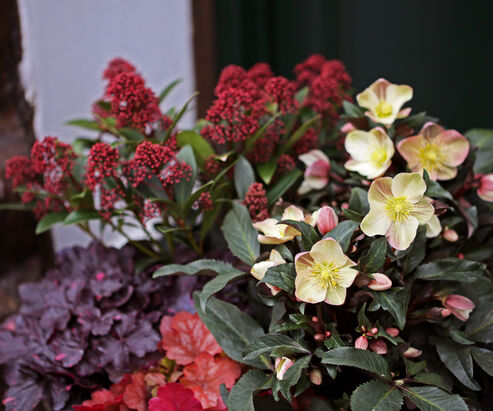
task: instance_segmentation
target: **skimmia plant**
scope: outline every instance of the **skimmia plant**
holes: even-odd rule
[[[43,345],[42,361],[14,350],[1,361],[7,364],[17,363],[24,384],[35,376],[37,398],[57,410],[74,403],[77,410],[291,410],[481,410],[493,401],[487,389],[491,383],[493,359],[493,287],[490,270],[493,264],[493,131],[474,129],[464,134],[446,128],[426,113],[411,113],[412,87],[379,79],[353,99],[350,94],[350,78],[341,63],[315,55],[295,67],[293,81],[273,74],[268,64],[260,63],[247,70],[234,65],[224,68],[215,90],[215,99],[204,118],[189,130],[180,130],[177,124],[191,100],[180,110],[161,111],[162,101],[177,83],[173,83],[157,97],[130,63],[115,58],[104,72],[106,87],[103,97],[93,106],[93,119],[70,122],[98,132],[97,139],[81,138],[70,146],[50,136],[35,144],[29,157],[16,157],[8,163],[8,173],[25,206],[33,209],[40,219],[39,233],[58,223],[75,224],[95,238],[94,221],[123,234],[136,249],[142,285],[135,278],[93,269],[83,271],[91,308],[92,334],[80,319],[84,312],[67,299],[62,316],[42,312],[31,296],[15,323],[5,322],[0,338],[3,345],[18,338],[25,346]],[[12,410],[25,403],[11,374],[11,388],[3,403]],[[32,336],[31,326],[21,319],[35,316],[50,324],[52,331]],[[69,344],[71,337],[58,322],[66,320],[82,332],[82,342]],[[125,287],[132,287],[128,299],[109,310],[106,301],[115,299]],[[72,279],[42,285],[58,296]],[[127,353],[125,357],[108,358],[108,340]],[[50,389],[47,380],[70,386],[62,397]],[[146,240],[133,239],[127,228],[138,225]],[[163,293],[179,294],[160,301],[156,292],[162,280]],[[172,317],[178,300],[179,307],[197,314],[179,313]],[[155,323],[162,314],[160,343]],[[156,286],[149,285],[145,273],[152,273]],[[138,298],[146,289],[153,298]]]

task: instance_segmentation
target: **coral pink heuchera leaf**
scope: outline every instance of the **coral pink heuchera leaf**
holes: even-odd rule
[[[147,388],[145,380],[145,373],[140,372],[136,373],[131,376],[132,381],[126,388],[123,395],[123,401],[130,409],[140,411],[147,411]]]
[[[160,327],[162,338],[161,346],[166,352],[167,357],[176,361],[178,364],[185,365],[192,363],[197,356],[204,352],[214,355],[223,352],[210,332],[206,327],[197,314],[191,314],[187,312],[179,312],[173,318],[169,317],[163,317]]]
[[[168,383],[158,389],[156,398],[152,398],[149,402],[149,411],[202,411],[203,409],[200,402],[195,398],[191,389],[187,388],[180,384],[176,383]]]
[[[193,391],[195,396],[201,403],[204,408],[215,407],[220,399],[219,386],[224,383],[227,388],[231,388],[241,373],[240,365],[228,358],[214,357],[205,352],[196,357],[194,363],[186,366],[183,371],[184,375],[180,380],[180,383],[188,387]]]

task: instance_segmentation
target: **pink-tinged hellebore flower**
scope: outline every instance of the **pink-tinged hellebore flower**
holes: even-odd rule
[[[368,195],[370,210],[361,223],[361,229],[367,236],[385,235],[390,245],[396,249],[401,250],[407,249],[415,238],[418,226],[426,224],[434,214],[434,208],[430,199],[424,196],[427,187],[423,177],[418,173],[400,173],[393,178],[383,177],[376,180],[371,184]]]
[[[369,179],[374,179],[384,174],[391,164],[391,159],[394,154],[394,145],[391,139],[382,128],[378,127],[367,132],[359,130],[352,131],[346,136],[345,143],[345,148],[352,158],[345,163],[345,168],[351,171],[355,171]]]
[[[283,358],[277,358],[275,361],[275,365],[276,375],[278,380],[282,380],[286,372],[294,363],[292,360],[286,357],[281,357]]]
[[[361,336],[357,338],[355,342],[355,348],[363,350],[366,350],[368,347],[368,340],[366,336]]]
[[[387,327],[389,328],[386,328],[385,332],[389,335],[394,338],[398,336],[399,334],[399,330],[397,328],[391,327]]]
[[[439,219],[437,215],[433,215],[431,219],[427,222],[425,226],[426,228],[426,237],[429,238],[434,238],[438,236],[442,230],[441,224]]]
[[[385,79],[380,78],[362,92],[356,96],[357,101],[360,106],[367,109],[365,113],[369,118],[375,122],[390,126],[398,118],[403,118],[409,115],[411,109],[405,109],[401,110],[402,106],[413,97],[413,89],[407,85],[399,85],[393,84]]]
[[[387,345],[384,340],[380,339],[379,339],[372,341],[369,346],[370,350],[380,355],[385,355],[388,351]]]
[[[380,273],[373,273],[372,275],[375,279],[371,280],[367,287],[371,289],[371,290],[380,291],[387,290],[391,288],[392,286],[392,282],[388,276],[384,274]]]
[[[409,347],[403,354],[406,358],[416,358],[422,355],[423,351],[413,347]]]
[[[443,306],[451,312],[457,318],[462,321],[467,321],[471,312],[475,308],[475,304],[468,298],[460,295],[451,294],[443,298],[442,302]]]
[[[295,258],[296,277],[295,280],[295,295],[299,300],[310,303],[318,303],[324,301],[329,304],[334,305],[342,305],[346,297],[346,290],[353,282],[359,271],[352,268],[356,264],[345,255],[337,241],[331,238],[320,241],[313,245],[310,251],[297,254]]]
[[[298,190],[298,194],[305,194],[312,190],[319,190],[325,187],[329,181],[330,165],[330,160],[322,151],[315,149],[299,156],[299,158],[306,166],[304,174],[304,180]]]
[[[337,226],[338,222],[338,217],[336,213],[332,207],[328,206],[323,206],[312,214],[312,218],[315,225],[316,224],[319,231],[322,235],[324,235],[329,232]]]
[[[463,136],[455,130],[445,130],[440,126],[432,122],[428,122],[423,127],[418,135],[406,138],[400,141],[397,146],[398,151],[405,160],[412,171],[419,172],[425,169],[432,180],[449,180],[454,178],[457,174],[457,167],[462,164],[468,155],[469,151],[469,141]]]
[[[480,185],[477,191],[478,195],[482,200],[490,202],[493,202],[493,173],[483,175],[480,180]]]
[[[277,250],[273,249],[270,253],[269,259],[264,261],[259,262],[254,264],[251,269],[251,274],[259,281],[263,279],[268,269],[277,265],[282,264],[286,262],[281,255]],[[279,292],[279,288],[276,287],[269,284],[265,284],[270,288],[273,295],[277,294]]]
[[[262,244],[280,244],[292,240],[297,236],[302,235],[299,231],[292,227],[285,224],[277,224],[280,222],[272,217],[253,224],[253,227],[264,234],[258,234],[258,241]],[[303,221],[305,217],[302,210],[294,206],[289,206],[283,211],[282,220],[290,220]]]

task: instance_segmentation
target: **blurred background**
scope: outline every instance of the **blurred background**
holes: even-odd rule
[[[184,80],[169,98],[168,105],[181,106],[195,90],[201,91],[196,105],[183,120],[182,127],[190,126],[196,118],[204,115],[213,98],[213,88],[221,69],[228,64],[237,64],[247,68],[260,60],[270,63],[275,73],[291,77],[294,65],[314,53],[342,60],[353,77],[355,91],[360,91],[381,76],[393,82],[409,84],[414,88],[413,111],[425,111],[440,119],[443,124],[463,132],[472,127],[493,127],[490,98],[493,88],[491,43],[493,38],[493,3],[486,1],[471,2],[448,0],[365,1],[361,0],[148,0],[139,2],[128,0],[1,0],[0,5],[0,202],[12,202],[16,198],[4,176],[5,159],[17,154],[27,154],[35,138],[53,135],[68,143],[80,135],[77,129],[64,125],[65,120],[89,117],[92,103],[103,93],[102,70],[111,58],[119,56],[130,60],[158,94],[166,84],[180,77]],[[88,239],[74,229],[56,229],[53,234],[34,235],[35,222],[31,214],[0,210],[0,228],[3,234],[0,240],[0,298],[4,303],[0,311],[15,309],[15,282],[31,278],[36,278],[52,260],[53,250],[74,244],[87,244]]]

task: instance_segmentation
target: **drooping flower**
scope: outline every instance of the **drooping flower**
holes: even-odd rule
[[[423,177],[418,173],[400,173],[393,178],[387,177],[378,178],[371,184],[368,195],[370,210],[361,223],[361,229],[367,236],[385,235],[390,245],[399,250],[406,250],[415,238],[418,226],[426,224],[434,214],[434,209],[429,198],[424,196],[427,187]]]
[[[357,101],[360,106],[368,109],[365,113],[370,119],[376,122],[389,126],[398,118],[403,118],[409,115],[410,109],[401,110],[402,106],[413,97],[413,89],[407,85],[399,85],[393,84],[385,79],[380,78],[362,92],[356,96]]]
[[[394,154],[394,146],[392,141],[385,131],[381,128],[377,127],[368,132],[359,130],[351,131],[347,136],[345,140],[345,148],[352,158],[345,163],[345,168],[351,171],[355,171],[364,176],[370,179],[376,178],[384,174],[391,164],[391,160]]]
[[[255,229],[263,233],[258,235],[258,241],[262,244],[280,244],[292,240],[297,236],[302,235],[299,231],[292,227],[285,224],[277,224],[280,222],[273,218],[268,218],[264,220],[253,224]],[[290,220],[301,221],[305,218],[302,210],[294,206],[289,206],[283,211],[282,220]]]
[[[278,380],[282,380],[286,372],[294,363],[292,360],[287,357],[280,357],[275,360],[275,364],[276,376]]]
[[[328,206],[324,206],[317,210],[312,214],[312,219],[314,220],[312,225],[316,224],[319,231],[322,235],[324,235],[332,230],[337,226],[338,222],[338,217],[336,213],[332,207]]]
[[[490,202],[493,202],[493,173],[492,173],[481,176],[480,183],[479,187],[477,191],[478,195],[482,200]]]
[[[468,298],[460,295],[452,294],[442,299],[442,303],[444,307],[450,311],[455,317],[462,321],[467,321],[471,312],[475,308],[475,304]]]
[[[167,357],[174,360],[179,364],[185,365],[192,363],[197,356],[204,352],[213,355],[223,352],[210,332],[197,314],[191,314],[184,311],[178,313],[173,317],[164,316],[161,322],[160,329],[162,337],[161,348],[166,351]]]
[[[418,135],[406,138],[402,140],[398,143],[397,148],[402,157],[407,161],[408,166],[412,171],[419,172],[425,169],[432,180],[449,180],[454,178],[457,174],[457,167],[462,164],[468,155],[469,151],[469,143],[467,139],[455,130],[446,130],[437,124],[432,122],[427,122],[423,127]]]
[[[168,383],[157,390],[157,397],[149,399],[148,407],[149,411],[202,411],[203,408],[199,400],[195,398],[192,390],[177,383]]]
[[[317,149],[315,149],[299,156],[299,158],[306,166],[304,174],[304,180],[298,190],[298,194],[304,194],[312,190],[318,190],[324,188],[327,184],[329,180],[330,164],[329,158],[321,151]]]
[[[358,337],[355,342],[355,348],[363,350],[366,350],[368,347],[368,340],[366,336],[362,335],[363,336]]]
[[[386,343],[383,339],[379,338],[371,342],[369,345],[370,350],[380,355],[384,355],[388,352],[388,348]]]
[[[320,241],[313,245],[310,251],[297,254],[295,258],[296,277],[295,282],[295,295],[299,300],[310,303],[317,303],[323,301],[332,305],[342,305],[346,297],[346,290],[353,282],[359,271],[352,268],[356,264],[345,255],[340,245],[333,238],[328,238]]]
[[[386,290],[391,288],[392,286],[392,282],[388,276],[384,274],[380,273],[373,273],[372,275],[375,279],[371,280],[368,286],[371,290],[380,291]]]

